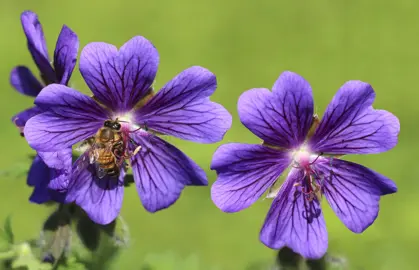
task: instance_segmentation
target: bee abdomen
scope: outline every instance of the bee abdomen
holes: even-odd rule
[[[118,176],[119,174],[119,168],[116,166],[107,170],[107,175],[111,177]]]

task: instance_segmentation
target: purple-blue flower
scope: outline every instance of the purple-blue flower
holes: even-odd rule
[[[273,86],[272,92],[267,89],[252,89],[243,93],[238,102],[238,110],[241,122],[253,133],[263,140],[262,145],[231,143],[220,146],[214,154],[211,167],[219,175],[211,190],[212,198],[217,207],[226,212],[236,212],[248,207],[270,189],[268,197],[275,197],[260,233],[260,240],[270,248],[278,249],[287,246],[305,257],[314,259],[322,257],[327,250],[328,240],[325,223],[320,206],[320,200],[323,194],[334,211],[347,228],[356,233],[361,233],[374,222],[378,214],[380,196],[397,192],[396,185],[389,179],[359,164],[339,159],[344,154],[363,154],[384,152],[394,147],[397,143],[400,127],[399,120],[392,114],[383,110],[375,110],[372,106],[375,96],[374,90],[369,84],[359,81],[348,81],[339,90],[327,108],[321,121],[314,115],[312,91],[308,82],[297,74],[290,72],[283,72]],[[290,166],[290,172],[278,191],[271,190],[279,177]]]
[[[23,66],[18,66],[13,69],[10,76],[10,81],[13,87],[20,93],[28,96],[35,97],[40,93],[43,87],[52,83],[67,84],[74,68],[76,61],[79,43],[77,36],[71,29],[64,25],[57,40],[52,66],[49,57],[42,27],[36,14],[30,11],[24,11],[21,16],[22,26],[27,39],[27,45],[32,57],[38,68],[42,82],[37,79],[27,67]],[[43,203],[50,200],[62,201],[63,197],[62,193],[48,189],[48,184],[65,178],[71,169],[71,149],[60,149],[60,151],[53,153],[38,153],[33,162],[28,175],[28,185],[34,186],[34,190],[29,200],[36,203]],[[28,119],[42,112],[41,108],[35,106],[19,113],[12,117],[12,121],[18,128],[22,136],[24,127]],[[63,162],[58,163],[53,160],[47,161],[48,165],[41,159],[45,156],[56,156]]]
[[[196,142],[209,143],[220,141],[231,125],[231,115],[220,105],[209,100],[217,85],[215,75],[206,69],[196,66],[186,69],[169,82],[155,94],[152,85],[156,76],[159,60],[157,49],[145,38],[137,36],[125,43],[119,50],[114,45],[98,42],[88,44],[82,51],[80,58],[80,72],[94,95],[90,97],[66,86],[55,84],[47,86],[35,100],[35,104],[45,111],[29,120],[25,127],[25,136],[31,146],[38,151],[56,151],[70,147],[80,142],[94,139],[97,132],[104,127],[106,120],[118,121],[122,125],[120,134],[126,143],[126,153],[123,149],[113,156],[120,161],[119,175],[99,174],[100,164],[90,148],[74,163],[71,180],[61,182],[61,188],[67,188],[66,202],[74,202],[83,208],[93,221],[102,224],[111,223],[118,215],[122,205],[124,177],[126,171],[124,159],[130,160],[138,193],[145,209],[152,212],[168,207],[175,202],[186,185],[207,185],[207,179],[204,171],[188,157],[172,145],[160,138],[157,134],[171,135],[179,138]],[[103,144],[100,149],[105,149]]]

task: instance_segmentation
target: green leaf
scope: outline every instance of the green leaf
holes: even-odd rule
[[[12,244],[14,243],[14,235],[12,230],[11,221],[11,215],[8,215],[6,219],[4,225],[4,230],[5,236],[6,236],[9,243]]]
[[[117,246],[122,247],[127,247],[129,243],[130,236],[129,232],[129,228],[127,224],[122,217],[123,216],[118,216],[116,220],[110,224],[102,227],[105,232],[106,233],[111,237]]]
[[[84,212],[80,212],[78,216],[79,217],[77,222],[76,229],[77,234],[79,238],[85,247],[91,251],[94,251],[98,249],[100,240],[100,229],[99,225],[95,224]]]
[[[11,225],[11,216],[9,215],[5,220],[3,227],[4,228],[0,228],[0,252],[9,250],[13,244],[14,242],[14,236]]]
[[[71,240],[71,217],[69,213],[66,205],[60,205],[59,208],[48,217],[44,224],[42,232],[42,242],[41,244],[42,256],[44,259],[48,258],[48,260],[55,265],[65,253],[69,248]]]
[[[100,233],[100,241],[97,249],[90,253],[90,258],[82,255],[79,250],[73,251],[73,253],[78,262],[83,264],[87,270],[103,270],[110,269],[111,264],[119,253],[120,249],[116,244],[113,237],[109,236],[105,231],[101,230]]]

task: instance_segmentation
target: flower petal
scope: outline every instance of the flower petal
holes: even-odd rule
[[[25,126],[27,121],[34,116],[39,114],[43,111],[41,109],[35,106],[35,107],[30,108],[23,111],[19,113],[12,117],[12,121],[19,129],[23,136],[23,132],[24,126]]]
[[[321,121],[319,126],[310,141],[311,149],[315,151],[333,154],[356,154],[377,153],[386,151],[394,147],[397,143],[400,126],[399,120],[392,114],[383,110],[375,110],[371,107],[375,97],[374,89],[368,84],[360,81],[349,81],[340,88],[329,105]]]
[[[43,161],[39,155],[36,155],[29,170],[27,180],[27,185],[29,186],[33,186],[37,185],[43,178],[49,179],[49,169],[48,167]]]
[[[174,203],[179,197],[185,185],[207,185],[207,180],[205,172],[193,161],[179,150],[172,145],[153,135],[141,135],[137,132],[133,137],[134,141],[141,146],[141,150],[131,160],[132,169],[134,178],[140,198],[146,210],[150,212],[154,212],[168,207]]]
[[[11,71],[10,78],[10,82],[13,87],[19,92],[25,95],[29,96],[36,97],[42,89],[43,87],[39,81],[38,80],[27,67],[23,66],[17,66]]]
[[[266,191],[272,186],[281,174],[289,165],[291,161],[287,153],[276,150],[260,145],[250,145],[235,143],[231,143],[220,146],[214,154],[211,165],[211,169],[217,171],[217,179],[211,189],[211,197],[216,206],[225,212],[236,212],[245,209],[255,202]]]
[[[322,187],[323,193],[334,211],[344,224],[352,231],[356,233],[361,233],[373,223],[377,217],[379,210],[379,204],[380,196],[396,192],[397,188],[394,182],[387,178],[361,165],[347,161],[336,159],[327,159],[323,158],[315,164],[317,173],[323,176],[324,181]]]
[[[54,55],[54,66],[57,80],[60,84],[67,85],[72,73],[76,63],[78,50],[79,46],[79,41],[77,36],[68,26],[64,25],[61,31],[57,41],[55,50]]]
[[[304,177],[304,173],[300,170],[292,169],[287,179],[281,187],[277,196],[273,202],[261,231],[260,236],[261,241],[267,246],[271,248],[278,249],[287,246],[304,257],[310,259],[319,259],[327,252],[328,240],[324,218],[321,210],[319,201],[315,198],[311,201],[307,200],[300,188],[293,185]]]
[[[39,152],[37,153],[41,158],[47,165],[48,167],[56,169],[64,169],[71,168],[72,164],[72,148],[68,148],[63,150],[54,152]]]
[[[49,183],[46,183],[48,187],[53,190],[64,191],[67,189],[66,183],[68,183],[70,179],[72,170],[72,148],[68,148],[57,152],[38,152],[37,154],[40,156],[47,166],[51,168],[51,175]]]
[[[99,128],[103,126],[103,122],[109,118],[106,111],[101,107],[91,98],[63,85],[53,84],[46,87],[35,100],[35,104],[46,111],[30,119],[26,124],[24,131],[25,137],[31,146],[38,151],[49,152],[53,152],[68,148],[77,143],[82,141],[96,133]]]
[[[136,122],[141,125],[145,125],[152,129],[162,133],[175,136],[182,139],[205,143],[211,143],[220,141],[231,126],[232,118],[230,114],[224,107],[217,103],[209,101],[209,98],[215,90],[217,85],[215,75],[206,69],[198,66],[194,66],[185,70],[179,74],[169,82],[135,114]]]
[[[272,92],[266,89],[252,89],[243,93],[240,97],[238,103],[238,111],[241,122],[251,131],[266,142],[266,143],[290,149],[298,146],[303,142],[310,128],[313,117],[313,100],[311,87],[307,81],[297,74],[290,72],[283,72],[275,83]]]
[[[99,101],[113,110],[119,112],[126,112],[133,108],[138,101],[148,93],[156,75],[158,66],[159,59],[158,52],[151,42],[140,36],[133,38],[122,46],[118,52],[117,48],[111,44],[97,42],[86,45],[81,53],[80,60],[80,71],[86,82],[95,96]]]
[[[47,187],[51,179],[58,177],[64,177],[61,175],[57,175],[54,169],[49,168],[42,160],[39,155],[35,156],[35,157],[28,174],[27,182],[29,186],[33,186],[34,188],[29,200],[34,203],[41,204],[52,200],[58,202],[63,202],[64,197],[64,193],[57,191],[52,190]]]
[[[52,67],[51,67],[47,49],[47,47],[41,23],[39,22],[38,17],[34,12],[30,11],[24,11],[21,16],[21,21],[25,34],[27,38],[28,49],[32,55],[34,61],[38,67],[41,73],[51,82],[55,82],[55,73]]]
[[[100,180],[97,176],[93,164],[89,164],[89,159],[82,155],[76,161],[73,166],[73,171],[71,179],[68,185],[68,192],[65,199],[66,203],[74,202],[78,205],[85,211],[92,221],[99,224],[105,225],[110,223],[117,218],[121,210],[124,190],[124,185],[123,185],[125,173],[123,169],[118,177],[114,177],[106,176]]]

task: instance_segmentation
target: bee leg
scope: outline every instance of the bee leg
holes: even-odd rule
[[[131,153],[127,151],[125,152],[123,157],[126,159],[128,159],[136,155],[140,151],[142,147],[141,146],[137,146],[133,152]]]
[[[134,156],[141,150],[141,146],[140,146],[136,147],[136,148],[133,153],[132,155]]]

